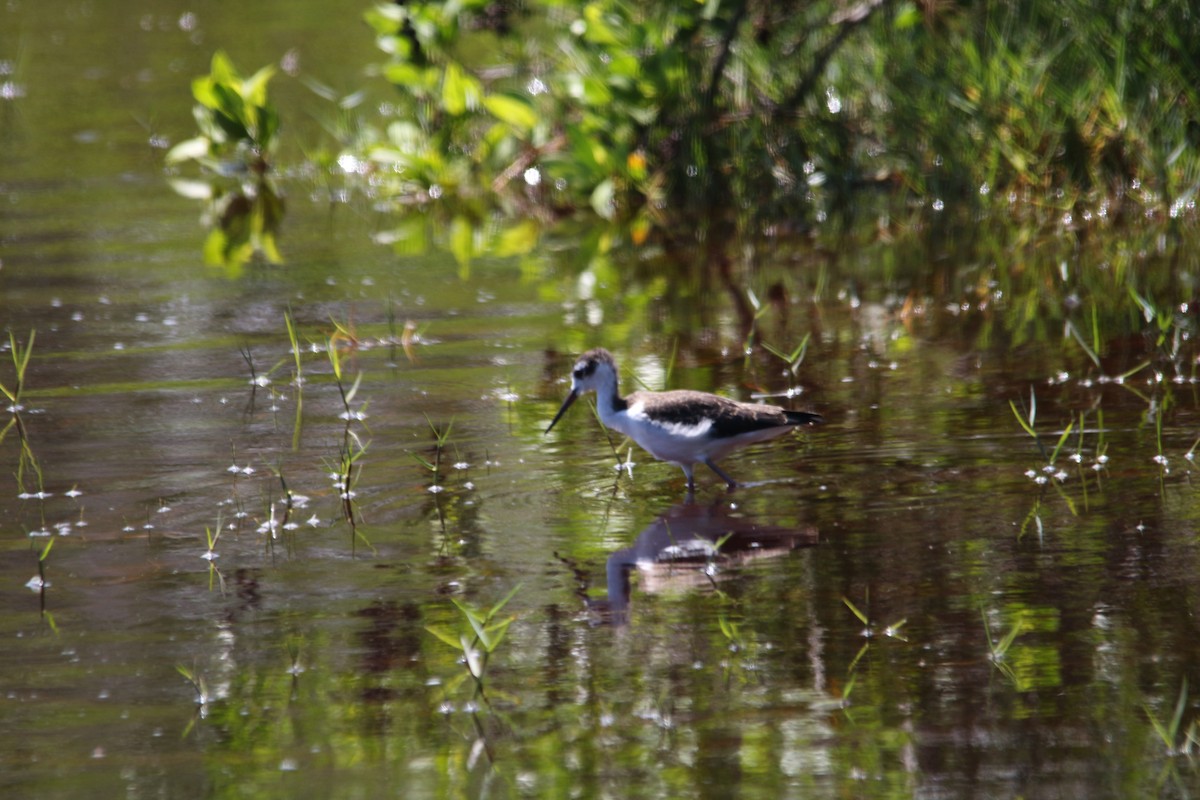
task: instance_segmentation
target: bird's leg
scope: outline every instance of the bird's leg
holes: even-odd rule
[[[732,478],[720,468],[719,468],[715,462],[710,459],[706,459],[702,462],[719,476],[726,481],[729,489],[733,489],[737,487],[736,481]]]
[[[687,487],[689,494],[693,493],[695,488],[693,470],[694,468],[692,464],[680,464],[680,465],[684,472],[687,480]]]

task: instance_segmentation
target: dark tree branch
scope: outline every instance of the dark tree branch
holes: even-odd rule
[[[721,49],[715,62],[712,71],[704,97],[703,108],[707,111],[711,111],[715,103],[717,91],[725,70],[731,51],[732,43],[747,13],[747,1],[742,0],[729,23],[721,44]]]
[[[864,0],[855,6],[835,14],[830,19],[831,24],[838,26],[838,30],[816,55],[808,71],[788,98],[778,107],[778,111],[786,112],[799,107],[811,93],[832,58],[853,32],[870,19],[875,12],[891,4],[895,0]]]

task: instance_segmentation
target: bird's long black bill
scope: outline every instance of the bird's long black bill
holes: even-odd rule
[[[566,398],[556,415],[544,433],[549,433],[550,431],[578,397],[578,392],[572,391]]]

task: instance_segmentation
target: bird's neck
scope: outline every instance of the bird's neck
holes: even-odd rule
[[[620,395],[617,383],[613,382],[600,387],[597,391],[597,407],[601,420],[606,423],[618,412],[626,410],[628,405],[625,399]]]

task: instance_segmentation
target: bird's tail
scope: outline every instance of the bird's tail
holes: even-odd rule
[[[804,412],[785,410],[785,414],[787,419],[788,424],[795,425],[820,424],[824,422],[824,418],[820,415],[815,413]]]

